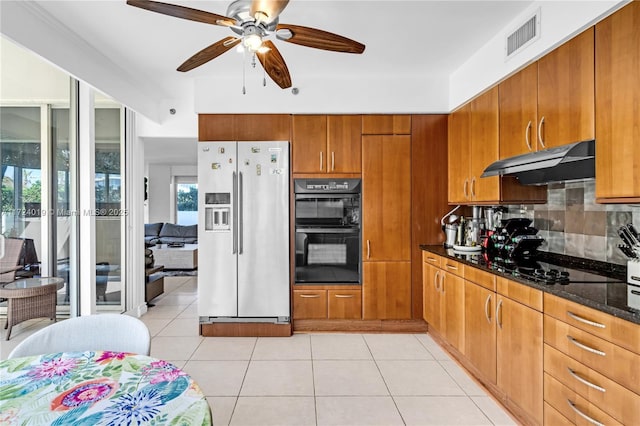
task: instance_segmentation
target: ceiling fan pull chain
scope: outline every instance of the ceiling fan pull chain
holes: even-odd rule
[[[266,87],[266,70],[267,54],[265,53],[263,53],[263,62],[264,60],[263,69],[263,79],[262,83],[263,87]]]
[[[242,94],[245,95],[246,95],[246,55],[246,49],[243,49],[243,64],[242,68],[243,72],[243,81]]]

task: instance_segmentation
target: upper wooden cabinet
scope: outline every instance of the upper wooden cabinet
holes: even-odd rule
[[[501,159],[558,146],[595,138],[594,119],[594,30],[590,28],[499,84],[500,138],[499,156]]]
[[[411,115],[364,115],[362,118],[362,135],[382,135],[405,134],[411,134]]]
[[[500,132],[499,155],[500,159],[537,151],[538,147],[537,134],[538,125],[537,116],[537,104],[538,66],[537,62],[525,68],[499,84],[499,114]]]
[[[542,202],[546,201],[546,186],[521,186],[513,176],[480,178],[486,167],[499,159],[499,88],[495,86],[451,114],[449,118],[449,204],[488,204]]]
[[[294,115],[292,119],[293,167],[293,173],[360,173],[361,167],[361,135],[360,130],[361,116],[357,115]]]
[[[496,202],[500,200],[500,177],[481,178],[480,177],[488,165],[498,160],[499,152],[499,121],[498,98],[498,87],[496,86],[478,97],[471,101],[470,163],[470,176],[469,193],[473,202]]]
[[[291,137],[290,132],[291,116],[282,114],[199,114],[199,122],[198,137],[200,141],[289,141]]]
[[[469,102],[449,115],[448,128],[448,200],[450,203],[463,204],[470,202],[469,187],[470,153],[470,116],[471,108]]]
[[[640,111],[640,40],[640,2],[633,2],[597,24],[595,28],[596,48],[595,52],[596,86],[596,198],[599,202],[614,202],[635,203],[640,202],[640,127],[639,123]]]
[[[553,147],[595,138],[595,118],[594,107],[595,103],[594,72],[594,28],[592,27],[585,31],[538,60],[538,125],[537,138],[539,143],[538,149]]]

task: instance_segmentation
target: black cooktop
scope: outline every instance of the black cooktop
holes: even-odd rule
[[[528,259],[518,259],[491,257],[486,253],[464,254],[439,246],[430,246],[424,245],[422,249],[489,271],[509,277],[524,284],[532,286],[553,294],[625,319],[640,324],[640,288],[634,288],[626,282],[626,267],[621,272],[620,265],[609,264],[552,253],[541,253]]]

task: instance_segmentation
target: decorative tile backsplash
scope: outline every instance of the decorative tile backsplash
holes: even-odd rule
[[[623,243],[618,234],[618,227],[631,222],[640,231],[640,204],[596,204],[595,199],[595,180],[549,185],[547,203],[535,205],[508,205],[508,212],[504,214],[503,218],[526,217],[533,220],[533,226],[539,230],[538,234],[546,240],[539,250],[619,264],[626,264],[626,258],[616,246]]]

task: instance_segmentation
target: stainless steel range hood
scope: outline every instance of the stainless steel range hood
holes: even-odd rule
[[[516,177],[521,184],[528,185],[542,185],[553,182],[557,182],[589,179],[595,177],[595,140],[588,140],[558,147],[551,148],[533,153],[521,155],[497,161],[487,167],[481,177],[511,175]]]

